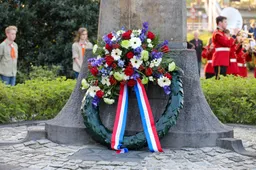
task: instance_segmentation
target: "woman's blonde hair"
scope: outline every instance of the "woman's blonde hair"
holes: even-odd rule
[[[76,34],[76,37],[74,38],[74,42],[79,42],[80,38],[80,37],[82,34],[82,33],[86,31],[88,34],[88,32],[86,28],[79,28],[79,29]]]
[[[18,30],[16,26],[8,26],[7,28],[6,26],[5,33],[9,33],[10,30],[13,30],[17,32]]]

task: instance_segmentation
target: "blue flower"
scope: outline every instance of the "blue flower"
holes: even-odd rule
[[[149,24],[148,22],[144,22],[143,24],[143,28],[146,30],[148,30]]]
[[[165,86],[163,87],[165,94],[169,95],[171,92],[170,86]]]
[[[158,48],[160,48],[166,45],[168,45],[168,40],[164,40],[164,42],[159,44],[157,47]]]
[[[142,47],[136,47],[138,48],[134,49],[134,54],[139,55],[139,57],[143,49]]]
[[[163,52],[159,52],[153,51],[151,54],[152,58],[154,59],[158,59],[163,57]]]
[[[104,35],[102,39],[103,39],[104,42],[108,44],[112,44],[111,39],[109,39],[107,35]]]
[[[137,80],[140,76],[138,73],[134,73],[131,77],[131,79]]]
[[[100,98],[99,98],[95,95],[92,101],[93,106],[96,107],[97,107],[100,101]]]
[[[118,60],[118,65],[119,67],[123,67],[124,65],[124,61],[122,60]]]
[[[139,37],[142,42],[146,39],[145,32],[144,30],[144,33],[142,29],[142,32],[139,36]]]

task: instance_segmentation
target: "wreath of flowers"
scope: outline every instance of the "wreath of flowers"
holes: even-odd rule
[[[137,79],[141,79],[142,84],[147,84],[151,82],[160,86],[169,97],[164,113],[156,123],[156,127],[159,138],[161,138],[166,135],[171,127],[176,124],[176,122],[179,111],[183,106],[183,89],[179,69],[171,58],[169,52],[168,41],[166,41],[159,43],[158,37],[148,29],[148,23],[143,23],[143,28],[136,30],[128,30],[122,29],[116,32],[112,32],[103,36],[103,42],[93,46],[93,52],[97,57],[88,59],[88,67],[89,71],[87,77],[82,80],[82,89],[87,89],[82,105],[82,113],[87,132],[91,135],[94,140],[109,147],[111,142],[111,136],[112,132],[103,125],[99,116],[99,103],[101,99],[107,104],[113,104],[119,94],[120,86],[126,84],[129,88],[135,86]],[[123,145],[130,149],[139,149],[147,144],[147,142],[143,131],[131,136],[124,136]]]
[[[155,34],[148,30],[148,23],[143,23],[143,29],[131,30],[126,31],[122,29],[116,32],[112,32],[104,36],[103,37],[103,43],[99,45],[94,45],[93,52],[98,57],[88,59],[88,68],[90,72],[87,78],[82,80],[82,89],[88,89],[86,95],[89,95],[94,98],[92,102],[94,106],[98,106],[100,99],[103,99],[105,103],[110,104],[114,103],[119,91],[120,84],[126,84],[130,87],[133,87],[136,83],[136,81],[139,77],[142,81],[142,84],[148,84],[149,81],[153,82],[163,88],[163,89],[167,95],[171,93],[170,87],[172,78],[171,72],[177,70],[175,63],[168,55],[170,50],[168,46],[168,40],[158,44],[158,38]]]

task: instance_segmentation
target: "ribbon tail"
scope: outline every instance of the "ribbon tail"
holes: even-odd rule
[[[120,87],[120,91],[117,108],[113,131],[111,141],[111,147],[113,150],[117,150],[117,153],[124,153],[128,152],[128,149],[126,148],[122,148],[122,144],[125,130],[127,116],[128,104],[128,90],[127,85],[121,85]]]
[[[150,105],[145,89],[139,78],[137,81],[137,83],[134,87],[137,99],[141,117],[145,135],[146,137],[149,149],[152,152],[163,152],[160,142],[155,125],[154,119]]]

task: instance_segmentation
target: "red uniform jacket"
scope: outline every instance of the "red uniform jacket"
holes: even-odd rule
[[[204,47],[204,48],[202,52],[202,57],[208,60],[207,61],[207,62],[204,68],[204,72],[206,73],[210,73],[214,74],[214,69],[212,65],[212,58],[214,51],[214,49],[210,49],[210,48],[211,47],[208,46]]]
[[[240,44],[233,44],[230,49],[230,58],[229,65],[227,69],[227,74],[230,74],[237,75],[239,71],[237,63],[237,56],[236,54],[240,46]]]
[[[212,41],[214,45],[215,51],[213,55],[213,66],[229,66],[229,58],[230,48],[235,42],[236,41],[232,38],[227,38],[229,37],[225,36],[224,32],[218,29],[216,30],[215,30],[212,37]]]
[[[246,53],[242,51],[245,49],[241,48],[237,51],[237,62],[239,70],[238,76],[239,74],[242,77],[247,77],[247,73],[248,74],[246,62],[251,60],[250,56],[248,52],[246,52]]]

